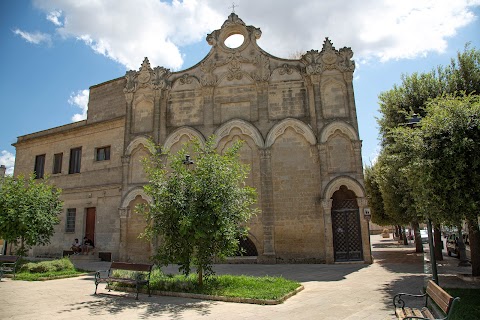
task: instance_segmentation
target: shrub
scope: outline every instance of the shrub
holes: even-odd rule
[[[75,270],[74,266],[71,261],[67,257],[62,259],[49,261],[33,262],[26,263],[21,266],[20,272],[39,273],[45,273],[58,271],[69,270]]]

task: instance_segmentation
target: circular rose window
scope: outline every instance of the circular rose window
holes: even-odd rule
[[[243,44],[244,40],[244,36],[241,34],[234,34],[226,38],[224,42],[224,43],[226,47],[230,48],[231,49],[235,49],[239,47]]]

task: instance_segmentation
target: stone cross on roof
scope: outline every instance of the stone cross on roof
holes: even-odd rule
[[[232,13],[235,13],[235,7],[239,7],[239,5],[237,5],[233,2],[231,7],[228,8],[232,8]]]

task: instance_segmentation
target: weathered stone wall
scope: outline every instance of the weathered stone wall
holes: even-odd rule
[[[90,87],[88,110],[88,123],[99,122],[119,117],[124,116],[126,111],[126,103],[123,92],[126,82],[124,77],[116,79],[101,84]]]
[[[82,213],[78,218],[80,225],[84,225],[84,209],[96,206],[99,224],[95,235],[114,256],[129,260],[146,260],[153,249],[136,238],[145,225],[133,210],[135,203],[149,200],[141,188],[147,181],[141,160],[149,155],[148,139],[152,139],[166,150],[176,152],[188,141],[198,139],[202,144],[214,133],[218,150],[222,151],[237,140],[246,141],[240,152],[241,161],[252,168],[247,183],[257,189],[260,214],[249,221],[249,237],[257,248],[260,262],[274,263],[291,262],[335,262],[331,210],[333,193],[343,186],[352,191],[358,202],[360,222],[355,232],[361,232],[364,261],[371,262],[367,225],[362,213],[366,205],[361,158],[361,143],[359,139],[352,80],[355,66],[350,48],[335,49],[331,41],[326,39],[321,50],[310,50],[296,60],[277,58],[263,51],[256,42],[261,36],[260,29],[247,25],[232,12],[221,28],[206,36],[212,50],[202,61],[187,70],[173,72],[163,67],[151,67],[146,57],[138,71],[128,71],[125,77],[91,87],[88,117],[86,121],[18,138],[16,172],[32,171],[36,154],[47,154],[47,164],[52,162],[53,152],[82,146],[82,173],[74,175],[59,174],[54,177],[56,184],[66,187],[67,204],[76,206]],[[112,145],[111,161],[94,162],[94,147]],[[224,40],[232,34],[244,35],[244,43],[233,49],[225,46]],[[62,247],[67,237],[59,227],[51,247]],[[64,152],[64,163],[70,156]],[[119,120],[106,121],[119,116]]]
[[[61,199],[64,203],[60,217],[60,222],[55,228],[55,233],[51,240],[51,245],[47,247],[35,247],[32,252],[33,255],[42,255],[47,254],[58,255],[64,250],[69,249],[75,238],[83,239],[85,228],[86,209],[96,207],[95,239],[97,250],[110,252],[118,256],[119,227],[118,216],[118,204],[121,199],[121,193],[119,189],[122,181],[121,158],[123,152],[124,118],[88,125],[84,121],[82,127],[76,124],[64,126],[61,133],[56,128],[31,135],[20,137],[16,145],[17,153],[15,169],[15,175],[27,175],[33,172],[36,155],[45,154],[45,175],[50,176],[50,182],[62,189]],[[70,149],[82,146],[81,171],[76,174],[68,174],[70,154]],[[75,232],[71,233],[65,232],[66,222],[66,213],[68,208],[76,208]],[[95,153],[96,147],[111,146],[110,160],[102,161],[95,161]],[[53,166],[53,156],[58,153],[63,153],[62,169],[61,173],[52,174]]]

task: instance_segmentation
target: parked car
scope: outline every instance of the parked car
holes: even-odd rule
[[[422,242],[423,243],[428,243],[428,234],[427,230],[423,229],[420,230],[420,234]]]
[[[448,236],[446,241],[447,253],[450,257],[453,252],[458,258],[459,256],[458,243],[458,237],[456,233],[453,233],[449,235]],[[463,234],[463,241],[466,246],[469,245],[469,239],[468,234]]]

